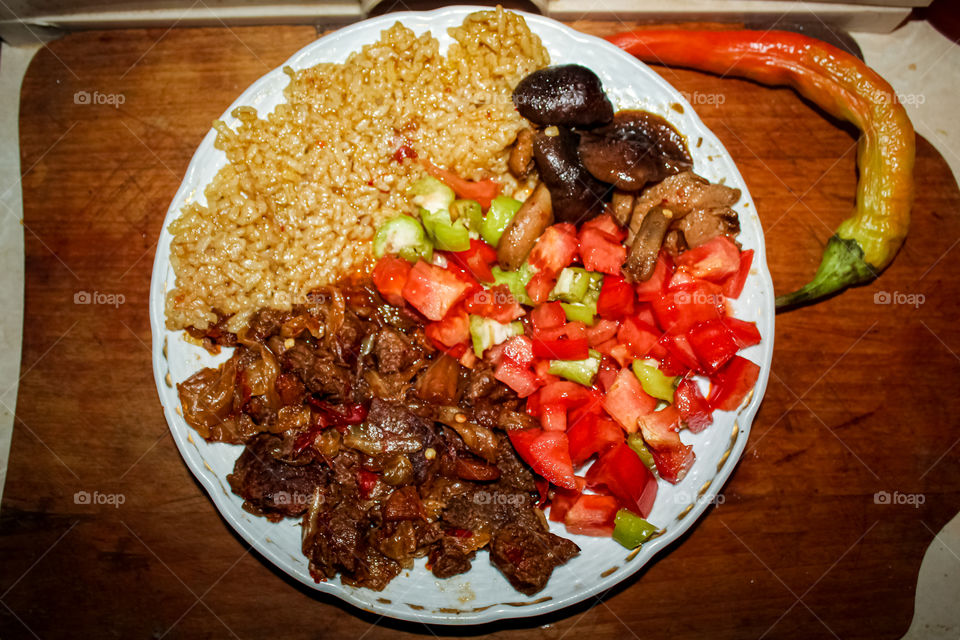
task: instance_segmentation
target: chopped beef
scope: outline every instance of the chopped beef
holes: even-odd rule
[[[526,527],[517,522],[512,522],[497,530],[490,543],[490,560],[507,578],[516,590],[527,595],[531,595],[543,589],[550,577],[554,568],[565,563],[579,553],[579,549],[575,543],[545,530]]]

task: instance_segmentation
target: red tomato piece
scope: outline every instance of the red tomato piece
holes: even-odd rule
[[[475,181],[466,180],[449,171],[436,166],[421,158],[420,163],[428,173],[450,187],[460,199],[469,199],[478,201],[484,211],[490,207],[491,202],[500,192],[501,186],[497,181],[490,179]]]
[[[634,287],[638,301],[652,301],[661,297],[666,289],[669,280],[673,272],[673,262],[669,255],[665,252],[661,251],[658,257],[654,273],[648,281],[635,283]]]
[[[542,407],[540,400],[541,394],[541,390],[539,389],[526,399],[526,408],[525,406],[526,413],[532,417],[537,418],[541,415]]]
[[[570,490],[576,490],[577,486],[569,453],[567,437],[565,433],[557,431],[545,431],[541,429],[523,429],[509,431],[508,436],[519,456],[530,465],[539,474],[551,483],[559,487]]]
[[[533,369],[539,380],[542,385],[548,385],[563,380],[563,379],[558,376],[549,373],[550,364],[549,360],[535,360],[533,364]]]
[[[728,317],[723,320],[724,325],[732,331],[739,347],[744,348],[758,344],[761,340],[761,335],[755,323],[741,320],[733,317]]]
[[[732,411],[737,409],[755,385],[759,375],[760,367],[756,364],[740,356],[735,356],[711,378],[712,385],[708,402],[713,409]]]
[[[516,392],[519,397],[524,398],[535,392],[539,388],[540,383],[536,375],[528,369],[517,364],[508,358],[502,358],[496,368],[494,373],[494,377],[505,384]]]
[[[612,385],[604,396],[603,405],[604,410],[628,433],[633,433],[637,431],[638,427],[637,421],[640,417],[652,413],[657,405],[657,400],[646,393],[634,373],[628,368],[624,368],[620,372]]]
[[[532,353],[534,357],[556,360],[582,360],[589,357],[589,346],[586,338],[578,339],[552,339],[534,338],[532,342]]]
[[[742,252],[740,255],[740,262],[739,269],[736,275],[730,277],[727,281],[723,283],[723,293],[727,298],[736,299],[741,295],[751,267],[754,255],[754,251],[751,249]]]
[[[613,533],[616,514],[619,508],[619,504],[616,498],[612,496],[587,494],[581,494],[565,514],[564,523],[567,530],[573,534],[608,537]]]
[[[489,289],[477,289],[467,296],[464,302],[464,307],[469,314],[477,315],[493,319],[501,323],[508,323],[525,315],[525,310],[515,299],[506,285],[497,285]]]
[[[562,405],[542,405],[540,420],[545,431],[566,431],[567,427],[567,411]]]
[[[615,275],[608,275],[604,277],[597,305],[597,313],[602,318],[620,320],[634,313],[634,292],[632,287],[627,283],[623,277]]]
[[[568,409],[582,406],[591,402],[594,398],[590,389],[574,382],[565,380],[559,380],[543,387],[540,396],[540,401],[542,406],[551,405],[561,405]]]
[[[529,263],[541,272],[555,276],[565,267],[573,263],[577,256],[578,246],[576,227],[569,223],[560,223],[548,227],[537,240],[528,258]]]
[[[586,414],[575,422],[571,421],[567,431],[569,450],[574,467],[580,466],[592,456],[603,452],[609,448],[624,442],[624,434],[622,429],[611,420],[591,414]]]
[[[687,338],[697,358],[706,373],[713,373],[733,357],[740,348],[734,332],[726,325],[726,321],[717,319],[696,324],[687,332]]]
[[[608,356],[603,358],[597,376],[597,385],[605,394],[615,382],[621,368],[613,358]]]
[[[622,506],[644,517],[648,516],[657,495],[657,483],[653,476],[633,450],[625,443],[621,443],[603,453],[588,471],[585,477],[587,486],[594,490],[600,490],[604,488],[619,501]]]
[[[557,340],[561,339],[578,340],[587,340],[586,324],[578,321],[574,322],[569,322],[560,326],[539,331],[535,336],[544,340]]]
[[[641,358],[646,356],[650,350],[661,338],[663,332],[635,317],[629,317],[624,320],[619,329],[617,335],[618,342],[626,347],[633,358]]]
[[[447,258],[468,272],[475,278],[482,282],[493,282],[493,277],[491,267],[497,260],[496,250],[481,240],[470,239],[470,249],[459,252],[448,252],[444,254]]]
[[[594,229],[601,232],[615,242],[622,242],[626,235],[626,231],[618,225],[611,215],[607,214],[600,214],[584,223],[581,227],[581,231],[584,230]]]
[[[470,285],[449,271],[419,260],[411,269],[407,280],[402,290],[403,298],[429,319],[435,321],[441,320],[446,314],[461,298],[470,289]]]
[[[696,323],[720,318],[725,312],[725,301],[720,286],[706,281],[699,280],[669,288],[659,299],[651,302],[658,325],[666,331],[677,333],[683,333]]]
[[[425,334],[434,342],[447,347],[452,347],[470,340],[469,325],[469,319],[467,314],[461,307],[457,307],[448,312],[441,321],[428,324],[425,328]]]
[[[563,522],[566,514],[569,509],[576,501],[582,493],[586,486],[586,480],[579,476],[574,476],[576,488],[572,490],[554,488],[550,493],[550,508],[548,518],[552,521]]]
[[[511,360],[516,364],[522,367],[528,367],[535,361],[530,338],[521,335],[512,337],[504,344],[503,355]]]
[[[549,329],[562,326],[566,323],[566,315],[560,303],[558,302],[549,302],[535,307],[530,313],[530,321],[533,333],[537,333]]]
[[[625,246],[618,241],[612,240],[608,235],[594,228],[583,228],[579,235],[580,253],[585,269],[611,275],[620,275],[622,265],[626,258],[627,250]]]
[[[586,327],[587,338],[589,345],[594,347],[601,344],[616,338],[620,326],[617,321],[605,319],[600,319],[591,327]]]
[[[678,385],[674,395],[675,399],[675,405],[683,421],[692,433],[699,433],[712,423],[712,412],[707,401],[701,392],[696,382],[690,378],[684,378]]]
[[[550,293],[556,285],[556,278],[546,271],[542,271],[533,275],[525,287],[528,295],[535,304],[547,303]]]
[[[740,265],[740,251],[733,241],[725,236],[718,236],[701,245],[686,251],[679,256],[676,261],[677,267],[686,268],[694,278],[703,279],[720,284],[739,271]]]
[[[692,446],[683,444],[679,437],[680,413],[674,404],[640,418],[639,422],[642,435],[654,459],[658,472],[662,478],[672,483],[682,480],[694,462],[695,456]]]
[[[404,302],[402,292],[411,270],[411,263],[395,256],[387,255],[378,260],[372,274],[373,283],[384,299],[390,304],[396,306],[402,306]]]

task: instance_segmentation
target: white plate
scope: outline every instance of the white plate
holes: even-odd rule
[[[203,199],[203,190],[226,161],[223,153],[214,149],[214,130],[205,136],[191,162],[181,186],[167,212],[156,255],[151,285],[150,302],[154,374],[165,415],[176,443],[188,467],[200,481],[225,519],[270,562],[309,587],[334,595],[365,610],[399,619],[448,624],[476,624],[505,618],[533,616],[566,607],[605,590],[631,576],[692,525],[714,501],[744,449],[752,421],[765,390],[772,354],[774,330],[774,295],[765,257],[762,228],[747,188],[731,158],[681,95],[648,67],[602,39],[584,34],[550,19],[524,13],[530,28],[540,36],[554,64],[577,62],[598,73],[616,108],[642,108],[662,115],[687,136],[696,171],[707,178],[741,189],[742,196],[737,206],[742,228],[739,241],[756,255],[742,297],[735,303],[736,317],[756,321],[763,340],[742,354],[761,365],[761,373],[750,401],[738,412],[717,412],[714,424],[700,434],[683,433],[683,441],[693,444],[697,459],[687,477],[676,486],[661,482],[658,498],[649,519],[665,533],[643,545],[639,552],[628,551],[610,539],[568,535],[583,549],[580,555],[555,571],[546,589],[529,598],[517,592],[487,560],[485,552],[479,553],[471,572],[445,580],[435,579],[420,560],[413,571],[403,572],[382,592],[342,585],[338,579],[317,584],[309,577],[307,560],[300,552],[300,521],[290,520],[275,524],[242,511],[242,500],[229,491],[225,480],[241,450],[238,446],[207,443],[190,429],[181,416],[175,385],[202,367],[215,365],[227,358],[226,352],[215,358],[184,341],[181,334],[164,329],[164,294],[175,282],[169,258],[171,236],[167,229],[186,203]],[[454,7],[428,12],[394,13],[345,27],[308,45],[284,63],[298,70],[325,61],[342,62],[350,52],[378,39],[382,30],[399,20],[418,34],[430,29],[444,50],[451,40],[446,31],[478,8]],[[229,114],[236,106],[253,105],[263,117],[279,103],[288,78],[278,67],[247,88],[221,118],[230,125],[237,123]],[[556,533],[567,536],[561,525],[550,523]],[[670,106],[682,105],[683,114]]]

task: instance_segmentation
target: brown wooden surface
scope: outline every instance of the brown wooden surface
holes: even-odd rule
[[[911,621],[916,577],[924,551],[936,532],[960,509],[957,382],[960,371],[960,285],[957,278],[960,194],[943,159],[925,140],[918,140],[916,216],[911,235],[896,262],[878,281],[808,309],[778,316],[771,381],[743,460],[723,492],[726,501],[639,575],[603,598],[543,619],[509,621],[480,629],[442,629],[384,621],[293,585],[234,536],[188,471],[171,441],[156,394],[151,367],[147,296],[156,239],[167,207],[195,149],[214,118],[250,83],[317,36],[311,27],[141,30],[72,34],[39,53],[24,80],[20,118],[26,241],[26,319],[17,417],[0,519],[0,633],[7,637],[188,637],[393,638],[401,632],[534,638],[686,638],[829,637],[898,638]],[[698,110],[737,161],[760,211],[777,291],[793,289],[813,274],[823,243],[851,206],[855,183],[854,137],[787,91],[662,68],[657,71],[682,91],[701,96]],[[74,93],[80,90],[125,96],[122,107],[75,104]],[[74,304],[77,291],[124,295],[120,307]],[[878,491],[923,494],[922,506],[875,504]],[[125,496],[119,507],[76,503],[76,491]],[[873,303],[883,291],[926,296],[922,306]],[[618,25],[577,24],[581,29],[610,31]]]

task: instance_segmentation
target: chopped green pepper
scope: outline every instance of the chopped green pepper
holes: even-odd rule
[[[437,211],[448,210],[456,197],[454,191],[439,180],[430,176],[425,176],[410,186],[408,193],[413,196],[413,203],[432,213]]]
[[[656,467],[653,457],[640,433],[628,434],[627,440],[627,444],[637,455],[646,467],[652,472],[656,474]]]
[[[567,321],[572,322],[582,322],[589,326],[594,326],[596,319],[597,308],[595,302],[591,303],[570,303],[560,302],[565,313]]]
[[[647,394],[670,403],[674,403],[674,394],[679,378],[675,376],[666,376],[659,368],[658,363],[655,359],[650,358],[642,360],[635,360],[632,364],[633,371]]]
[[[602,356],[599,352],[590,349],[588,358],[581,360],[550,360],[549,369],[549,373],[586,386],[592,386],[593,381],[599,370]]]
[[[530,306],[534,304],[526,290],[526,285],[528,284],[534,273],[533,269],[525,262],[517,271],[505,271],[495,265],[492,270],[495,285],[503,284],[507,286],[514,298],[518,303]]]
[[[579,303],[584,302],[591,290],[595,290],[598,298],[603,278],[603,274],[586,270],[580,267],[566,267],[560,272],[556,284],[549,294],[549,299],[570,303]]]
[[[420,258],[430,262],[433,255],[433,245],[426,235],[423,227],[417,219],[406,215],[399,215],[385,222],[378,230],[373,241],[373,250],[375,258],[379,258],[386,254],[395,254],[415,264]]]
[[[636,548],[649,539],[658,529],[646,520],[626,509],[620,509],[616,515],[614,523],[613,539],[628,549]]]
[[[450,206],[450,216],[454,221],[463,220],[468,229],[479,234],[483,219],[483,215],[481,205],[476,200],[457,199]]]
[[[420,213],[421,220],[426,231],[433,241],[436,249],[447,251],[464,251],[470,248],[469,230],[463,220],[452,221],[450,213],[446,210],[431,212],[421,208]]]
[[[477,357],[482,357],[485,350],[514,336],[523,334],[524,330],[522,321],[516,321],[504,324],[489,318],[470,314],[469,319],[470,333],[474,352]]]
[[[492,202],[480,226],[480,234],[484,241],[494,247],[498,245],[501,236],[512,219],[523,203],[507,196],[497,196]]]

